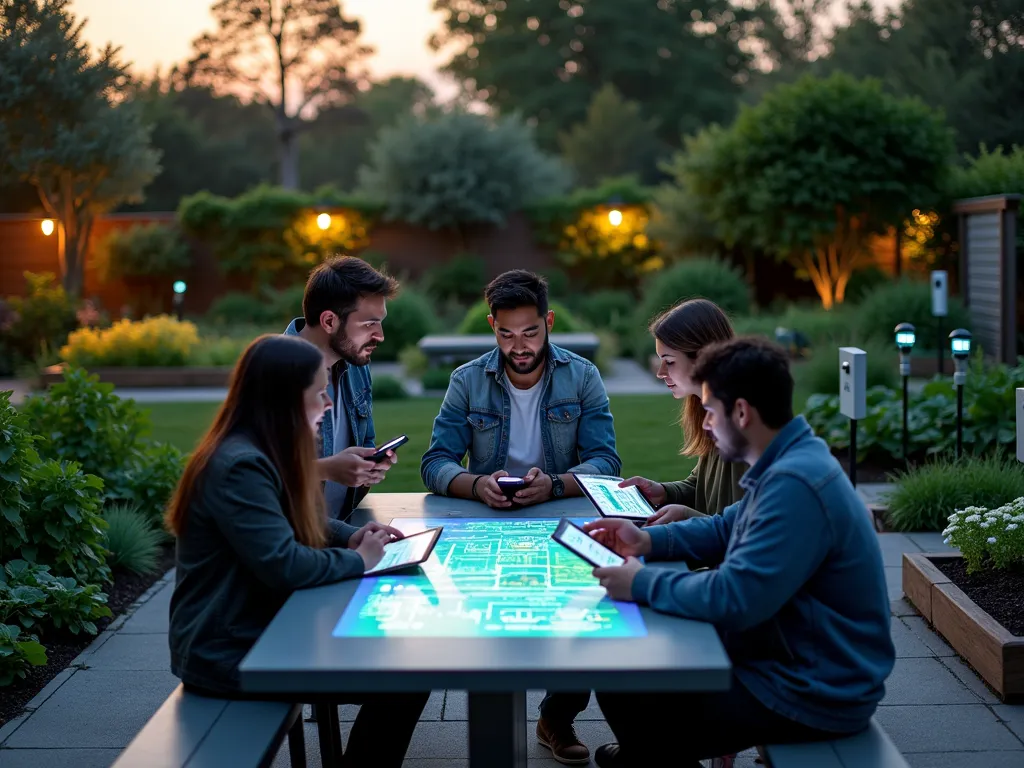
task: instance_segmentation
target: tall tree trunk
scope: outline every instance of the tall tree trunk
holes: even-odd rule
[[[284,189],[295,190],[299,189],[299,170],[298,133],[293,125],[287,124],[278,128],[279,172],[279,183]]]
[[[65,290],[69,297],[76,299],[81,296],[84,281],[83,270],[82,244],[80,224],[75,206],[73,180],[69,174],[64,174],[60,181],[60,203],[61,216],[60,225],[63,231],[62,255],[62,279]]]

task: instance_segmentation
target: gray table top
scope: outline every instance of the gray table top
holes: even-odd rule
[[[639,608],[647,630],[644,637],[335,637],[332,633],[361,582],[350,580],[294,593],[240,665],[241,686],[248,691],[292,694],[334,692],[435,690],[449,688],[473,691],[554,690],[637,690],[712,691],[729,689],[731,664],[712,625],[674,617]],[[496,511],[476,502],[424,494],[370,493],[349,521],[358,525],[372,519],[387,523],[394,518],[511,518],[556,519],[563,517],[595,518],[595,510],[586,498],[563,499],[512,512]]]

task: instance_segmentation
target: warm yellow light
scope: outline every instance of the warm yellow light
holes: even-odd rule
[[[622,222],[623,217],[622,212],[616,209],[614,209],[608,213],[608,219],[611,225],[616,227],[620,225]]]
[[[330,227],[331,223],[331,216],[327,213],[320,213],[317,218],[317,223],[318,227],[322,230],[326,230]]]
[[[50,219],[44,219],[41,223],[41,229],[44,236],[49,236],[53,234],[54,228],[54,221]]]

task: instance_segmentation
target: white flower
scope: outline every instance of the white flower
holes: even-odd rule
[[[1005,530],[1008,531],[1016,530],[1019,526],[1015,523],[1011,523],[1007,525]]]
[[[998,540],[994,537],[990,537],[986,540],[988,544],[995,544]]]
[[[989,519],[993,518],[997,518],[1001,516],[1002,512],[998,510],[993,510],[985,513],[985,518]]]
[[[959,518],[960,513],[959,512],[955,512],[948,516],[947,520],[952,521],[958,520]]]
[[[957,525],[952,525],[943,530],[943,535],[947,535],[951,534],[959,529]]]
[[[949,545],[950,543],[950,538],[948,537],[946,537],[943,541],[944,544]]]
[[[991,523],[992,522],[986,520],[980,524],[981,529],[982,528],[986,528],[990,527]]]
[[[1013,520],[1014,516],[1008,513],[1004,513],[1002,516],[1003,520],[1008,521],[1009,521]]]
[[[973,514],[967,517],[966,517],[964,522],[972,523],[981,521],[981,518],[978,514]]]

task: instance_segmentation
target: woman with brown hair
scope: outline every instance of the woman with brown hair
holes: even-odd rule
[[[326,392],[329,374],[322,354],[313,344],[295,337],[268,335],[251,342],[235,367],[226,400],[189,461],[167,510],[167,525],[176,537],[176,581],[171,601],[169,639],[172,672],[194,693],[224,698],[263,698],[240,691],[238,665],[294,590],[360,577],[382,559],[384,544],[402,533],[374,522],[360,528],[327,517],[316,471],[316,430],[330,402]],[[343,702],[362,704],[345,752],[346,766],[400,766],[427,697],[427,693],[350,696]]]
[[[744,493],[738,482],[748,468],[745,464],[723,462],[719,456],[712,438],[703,428],[705,411],[701,403],[701,388],[691,380],[690,373],[700,350],[709,344],[734,338],[734,332],[727,316],[714,302],[699,298],[684,301],[654,319],[648,328],[655,339],[657,355],[662,360],[656,376],[664,381],[675,399],[683,401],[681,420],[685,441],[681,454],[698,458],[697,464],[686,480],[660,483],[643,477],[631,477],[620,484],[624,487],[635,484],[657,511],[647,524],[661,524],[688,519],[693,516],[721,514],[726,507],[740,500]]]

